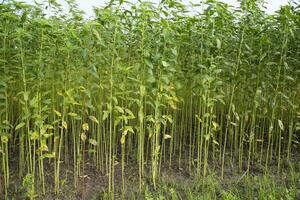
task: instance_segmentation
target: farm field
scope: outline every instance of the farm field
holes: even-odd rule
[[[74,0],[66,0],[69,9],[65,13],[62,6],[55,0],[49,0],[32,5],[20,1],[4,0],[0,5],[0,200],[35,199],[39,200],[106,199],[187,200],[208,200],[213,199],[236,200],[252,199],[267,200],[300,200],[300,4],[293,2],[281,7],[275,14],[267,14],[262,8],[263,0],[240,0],[238,9],[216,0],[207,0],[188,6],[178,0],[164,0],[157,4],[150,1],[139,1],[135,4],[122,0],[109,2],[106,6],[94,8],[94,17],[86,18]]]

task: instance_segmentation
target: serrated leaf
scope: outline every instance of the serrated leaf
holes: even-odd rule
[[[19,124],[15,127],[15,130],[17,130],[25,126],[25,123],[23,122]]]
[[[95,116],[89,116],[90,120],[96,123],[97,124],[99,124],[99,122]]]
[[[63,116],[62,115],[59,111],[55,110],[54,109],[54,113],[59,117]]]
[[[115,106],[116,111],[117,111],[122,114],[124,113],[124,109],[123,108],[119,106]]]

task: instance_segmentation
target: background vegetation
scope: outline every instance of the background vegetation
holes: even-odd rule
[[[297,4],[286,5],[273,15],[268,15],[261,10],[262,0],[240,1],[239,9],[232,9],[227,4],[214,0],[209,0],[193,5],[193,13],[178,0],[166,0],[157,5],[144,1],[135,5],[121,1],[111,1],[106,8],[95,8],[95,18],[85,19],[73,0],[67,0],[70,9],[67,14],[61,13],[62,9],[56,1],[50,0],[42,4],[31,5],[14,1],[4,1],[0,6],[0,123],[1,197],[5,199],[18,198],[15,194],[20,193],[25,198],[46,198],[48,194],[55,194],[58,199],[65,190],[77,191],[77,198],[90,198],[87,181],[95,181],[91,187],[101,186],[102,198],[231,199],[260,199],[299,198],[299,190],[300,68],[300,10]],[[285,180],[276,184],[271,180]]]

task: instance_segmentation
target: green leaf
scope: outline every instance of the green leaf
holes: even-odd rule
[[[147,78],[147,82],[152,83],[154,83],[156,80],[154,76],[150,76]]]
[[[67,114],[72,117],[77,117],[78,115],[76,113],[70,112]]]
[[[168,123],[173,123],[173,120],[171,115],[163,115],[162,117],[168,121],[170,122]]]
[[[219,143],[215,140],[213,138],[213,143],[217,145],[219,145]]]
[[[98,144],[96,140],[94,139],[89,139],[89,143],[95,146],[99,145]]]
[[[287,62],[284,62],[284,65],[286,69],[289,69],[289,66]]]
[[[219,49],[221,49],[221,41],[218,39],[216,39],[217,47]]]
[[[36,131],[34,131],[30,133],[30,138],[31,140],[35,140],[39,139],[39,133]]]
[[[109,112],[107,111],[103,111],[102,121],[103,119],[103,121],[107,119],[109,115]]]
[[[122,114],[124,114],[124,109],[123,108],[119,106],[115,106],[115,110]]]
[[[42,155],[41,159],[48,158],[55,158],[55,152],[51,152],[53,153],[47,153]]]
[[[124,133],[121,137],[120,141],[121,145],[124,145],[125,143],[126,134],[125,136]]]
[[[97,40],[101,41],[101,38],[99,33],[96,29],[92,29],[92,31],[94,35],[97,39]]]
[[[230,122],[233,126],[237,127],[239,125],[237,123],[231,122]]]
[[[286,79],[294,82],[296,80],[294,78],[290,76],[286,76]]]
[[[278,119],[278,124],[281,130],[283,131],[284,130],[284,126],[282,121]]]
[[[205,134],[204,137],[207,142],[210,138],[210,134]]]
[[[25,123],[23,122],[19,124],[15,127],[15,130],[17,130],[25,126]]]
[[[95,116],[89,116],[89,119],[97,124],[99,124],[99,122]]]
[[[177,56],[177,50],[175,49],[171,49],[173,55],[176,56]]]
[[[87,137],[85,133],[83,131],[80,136],[81,140],[84,141],[88,138]]]
[[[133,126],[125,126],[124,128],[123,126],[122,133],[124,133],[126,136],[127,132],[135,133],[134,132],[134,131],[132,127]]]
[[[38,108],[38,99],[36,95],[35,97],[31,99],[29,103],[30,107],[37,108]]]
[[[6,135],[2,135],[1,138],[1,142],[3,143],[7,143],[8,141],[8,137]]]
[[[8,120],[4,120],[2,123],[10,127],[7,128],[13,128],[13,125],[11,124],[10,123]]]
[[[0,124],[0,131],[3,129],[10,129],[10,127],[8,125]]]
[[[89,124],[88,123],[84,123],[82,124],[82,128],[84,131],[88,131],[89,129]]]
[[[29,97],[28,92],[25,92],[23,93],[24,101],[28,101]]]
[[[55,110],[54,109],[54,113],[59,117],[63,116],[62,115],[59,111]]]
[[[168,62],[164,61],[162,61],[162,65],[165,67],[169,67],[170,65]]]
[[[145,60],[145,64],[151,68],[152,70],[154,67],[150,60],[146,59]]]
[[[172,138],[171,135],[165,134],[164,137],[165,140],[168,139]]]

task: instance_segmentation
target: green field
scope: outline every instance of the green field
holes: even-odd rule
[[[188,7],[179,0],[163,0],[159,4],[143,1],[133,4],[124,0],[112,1],[102,8],[94,8],[94,17],[86,18],[73,0],[67,0],[68,12],[54,0],[50,0],[32,5],[16,1],[4,0],[0,5],[0,199],[6,200],[29,199],[67,199],[146,199],[197,200],[224,199],[295,200],[300,199],[300,9],[300,3],[291,2],[273,14],[267,14],[262,8],[263,0],[241,0],[238,9],[216,0],[206,0]]]

